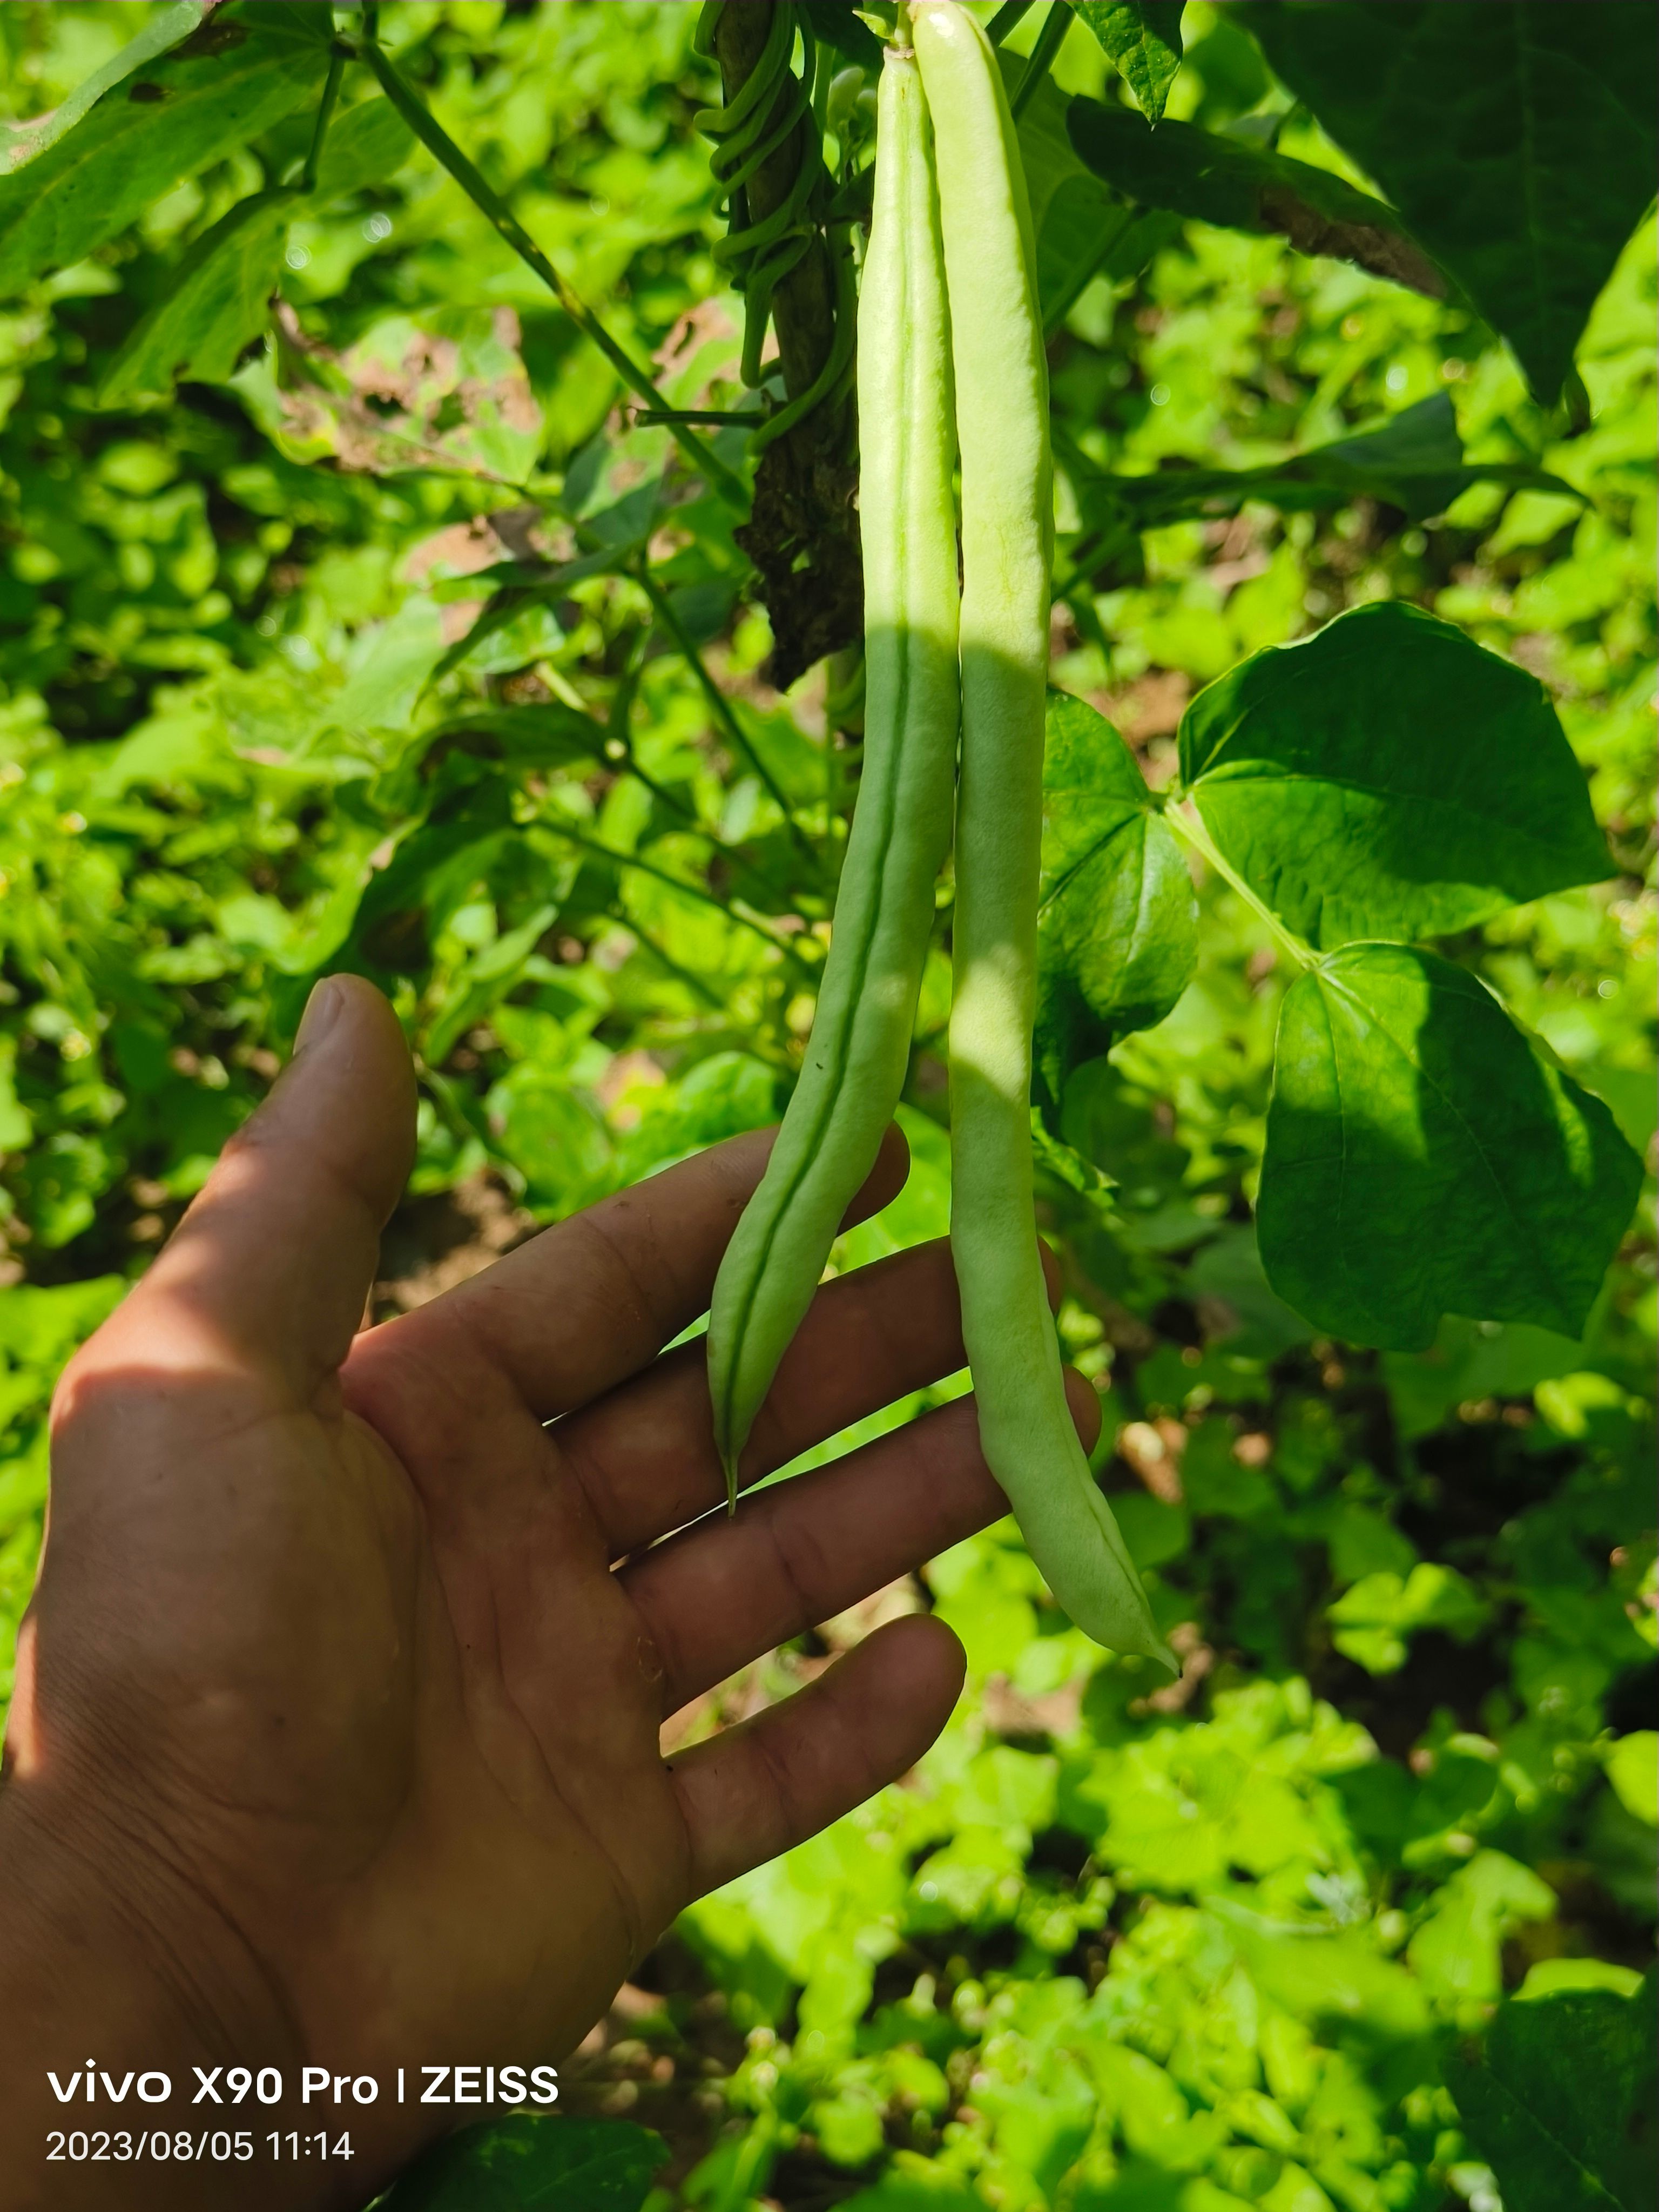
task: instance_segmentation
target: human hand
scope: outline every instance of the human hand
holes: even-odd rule
[[[763,1135],[726,1143],[552,1229],[424,1309],[358,1334],[380,1231],[412,1156],[414,1079],[396,1019],[368,984],[336,977],[313,996],[295,1059],[141,1284],[70,1366],[56,1403],[53,1488],[43,1573],[22,1633],[0,1816],[8,1881],[0,1952],[0,2101],[15,2113],[0,2201],[54,2205],[222,2202],[226,2177],[206,2167],[39,2168],[27,2133],[64,2124],[46,2095],[44,2069],[232,2064],[391,2076],[428,2063],[528,2063],[568,2052],[684,1904],[830,1822],[910,1765],[945,1723],[963,1677],[955,1637],[925,1615],[879,1630],[789,1702],[664,1762],[659,1724],[699,1692],[1006,1510],[977,1452],[971,1401],[959,1401],[725,1516],[700,1341],[661,1351],[706,1308],[716,1263],[765,1158]],[[962,1361],[953,1278],[943,1243],[906,1252],[827,1287],[785,1361],[744,1462],[745,1483]],[[387,2100],[349,2110],[356,2159],[337,2180],[308,2169],[239,2167],[238,2204],[358,2203],[455,2114]],[[856,1209],[873,1211],[903,1182],[902,1145],[892,1138]]]

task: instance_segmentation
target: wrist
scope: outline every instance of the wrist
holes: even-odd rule
[[[233,2189],[238,2203],[270,2212],[327,2202],[317,2178],[261,2157],[229,2172],[211,2163],[113,2155],[100,2161],[52,2154],[54,2136],[137,2137],[298,2124],[286,2105],[234,2116],[194,2106],[202,2069],[276,2065],[285,2083],[297,2075],[291,2038],[235,1935],[151,1849],[50,1814],[34,1781],[0,1788],[0,2133],[9,2147],[0,2174],[0,2207],[71,2212],[96,2204],[105,2212],[222,2204]]]

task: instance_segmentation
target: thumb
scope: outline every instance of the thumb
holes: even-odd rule
[[[410,1054],[396,1018],[384,996],[363,979],[344,975],[325,979],[313,988],[297,1034],[295,1054],[270,1095],[230,1142],[165,1250],[106,1330],[106,1350],[175,1370],[207,1362],[264,1370],[305,1403],[346,1356],[373,1279],[380,1231],[403,1188],[413,1156],[416,1094]]]

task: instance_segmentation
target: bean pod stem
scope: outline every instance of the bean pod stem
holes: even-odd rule
[[[1104,1646],[1155,1657],[1174,1668],[1113,1515],[1096,1484],[1071,1417],[1036,1237],[1030,1110],[1052,529],[1048,390],[1031,228],[1018,149],[996,58],[980,26],[956,0],[917,0],[912,29],[935,142],[961,467],[962,587],[960,621],[962,748],[957,813],[953,1005],[951,1021],[951,1239],[984,1455],[1012,1506],[1034,1559],[1071,1619]]]
[[[834,929],[803,1069],[762,1180],[734,1234],[716,1279],[710,1316],[708,1366],[717,1443],[734,1498],[738,1457],[782,1355],[811,1303],[842,1216],[871,1170],[904,1080],[934,908],[933,888],[950,841],[957,713],[957,582],[951,474],[954,452],[945,276],[926,106],[913,51],[894,46],[887,51],[878,100],[878,155],[870,241],[858,305],[861,524],[866,594],[866,704],[863,773],[837,897]]]

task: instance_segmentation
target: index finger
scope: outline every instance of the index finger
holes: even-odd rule
[[[173,1237],[146,1275],[74,1364],[70,1389],[105,1366],[139,1363],[150,1373],[206,1368],[264,1376],[303,1403],[343,1361],[360,1321],[381,1229],[400,1192],[414,1149],[416,1094],[410,1059],[393,1010],[363,979],[343,974],[320,981],[307,1005],[292,1059],[268,1097],[231,1140]]]
[[[443,1363],[459,1344],[501,1372],[530,1410],[543,1422],[574,1409],[635,1373],[707,1310],[720,1259],[763,1169],[775,1133],[765,1130],[732,1139],[556,1225],[444,1296],[372,1334],[424,1362]],[[908,1147],[897,1127],[889,1125],[873,1169],[844,1217],[848,1224],[878,1211],[902,1188],[908,1171]]]

